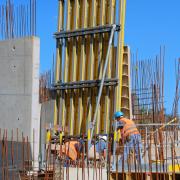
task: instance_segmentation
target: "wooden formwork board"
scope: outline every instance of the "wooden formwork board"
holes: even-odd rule
[[[178,180],[180,178],[180,174],[178,173],[174,173],[158,172],[154,173],[146,172],[139,172],[135,173],[131,172],[132,173],[126,173],[118,172],[116,173],[112,173],[110,177],[111,180],[116,180],[120,179],[129,180],[141,179],[146,180],[155,180],[159,179],[168,180],[173,180],[171,179]]]
[[[124,68],[122,59],[124,58],[123,54],[124,34],[125,0],[63,0],[65,1],[60,0],[59,3],[58,32],[62,30],[66,31],[71,30],[71,31],[79,29],[99,26],[116,24],[121,25],[121,31],[115,33],[113,43],[110,52],[106,75],[106,79],[110,79],[115,78],[119,79],[119,84],[116,86],[107,86],[103,88],[100,104],[98,109],[97,118],[96,133],[108,133],[110,125],[114,112],[121,109],[121,104],[125,105],[121,102],[122,92],[122,73]],[[57,41],[56,81],[67,82],[65,83],[101,79],[107,51],[110,33],[103,33],[91,35],[81,36],[66,38]],[[95,110],[99,87],[92,88],[68,89],[58,91],[57,100],[55,110],[55,118],[54,123],[63,126],[68,126],[69,131],[68,135],[76,135],[82,133],[87,133],[89,122],[92,121]],[[127,89],[129,87],[129,73],[128,75]],[[131,108],[128,104],[127,108]]]
[[[131,118],[132,118],[132,114],[131,101],[130,82],[130,48],[128,46],[124,46],[123,58],[122,67],[122,80],[121,87],[122,91],[121,96],[121,109],[126,117]]]

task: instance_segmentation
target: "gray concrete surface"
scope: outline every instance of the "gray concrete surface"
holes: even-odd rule
[[[92,168],[84,168],[82,171],[82,168],[64,168],[61,172],[63,172],[64,173],[60,175],[60,170],[59,166],[58,168],[56,168],[55,172],[55,176],[54,180],[58,180],[63,178],[60,177],[64,177],[64,180],[72,179],[76,180],[76,179],[80,180],[87,179],[91,180],[95,179],[102,180],[107,180],[107,170],[104,168],[99,169],[97,168],[98,169]]]
[[[35,37],[26,37],[28,38],[12,39],[13,40],[0,41],[0,126],[1,129],[8,129],[9,134],[8,137],[11,138],[11,131],[13,128],[15,133],[18,127],[20,138],[21,136],[21,130],[25,136],[29,136],[29,140],[34,144],[35,155],[36,153],[38,157],[39,147],[39,138],[40,116],[39,93],[39,68],[40,42],[39,38]],[[35,137],[33,140],[33,136]]]
[[[46,128],[50,126],[50,123],[53,127],[54,119],[54,108],[55,100],[49,100],[51,101],[43,102],[41,105],[41,113],[40,118],[41,116],[40,129],[40,148],[42,165],[43,167],[43,163],[46,159],[45,149],[46,137]]]
[[[30,38],[26,38],[16,39],[12,40],[0,41],[0,119],[1,129],[10,129],[8,130],[19,128],[19,130],[24,132],[24,136],[25,135],[31,136],[31,132],[32,124],[33,120],[39,118],[37,113],[34,112],[39,105],[38,101],[39,83],[39,56],[40,44],[39,39],[35,37]]]

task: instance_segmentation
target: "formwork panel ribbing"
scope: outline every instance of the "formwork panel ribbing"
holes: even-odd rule
[[[97,122],[95,132],[98,133],[108,133],[114,111],[121,109],[121,105],[122,73],[123,63],[121,62],[124,56],[121,55],[123,52],[122,48],[124,39],[123,28],[125,12],[125,0],[65,0],[63,1],[59,0],[58,32],[55,35],[59,32],[67,32],[89,28],[93,28],[112,24],[121,25],[121,31],[115,34],[113,43],[110,51],[108,64],[105,79],[111,79],[115,78],[119,79],[119,83],[116,85],[111,85],[103,87],[101,99],[97,115]],[[110,31],[105,33],[100,33],[85,35],[60,38],[56,38],[57,42],[56,83],[62,83],[78,82],[92,80],[101,80],[107,52],[110,35]],[[68,131],[67,134],[72,135],[77,135],[83,133],[87,133],[90,121],[92,121],[96,106],[99,89],[99,86],[89,88],[61,89],[57,90],[57,101],[55,111],[55,124],[68,127]],[[127,83],[129,89],[129,79]],[[129,111],[125,113],[129,116]],[[128,103],[128,107],[130,110],[129,101]]]

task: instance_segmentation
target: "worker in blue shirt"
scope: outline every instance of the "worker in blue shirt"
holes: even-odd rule
[[[104,157],[105,159],[106,155],[107,143],[107,136],[100,136],[98,140],[97,139],[95,146],[97,154],[98,153]]]

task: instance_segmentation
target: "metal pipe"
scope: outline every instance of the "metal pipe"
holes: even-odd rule
[[[100,87],[99,91],[98,96],[97,102],[94,115],[92,123],[92,127],[90,139],[89,144],[88,150],[90,147],[91,143],[94,132],[95,124],[96,126],[96,118],[100,102],[100,100],[102,92],[104,82],[106,73],[106,71],[108,63],[110,50],[112,43],[113,38],[116,27],[115,23],[114,25],[113,23],[111,33],[109,41],[107,53],[106,57],[105,62],[103,73]]]

